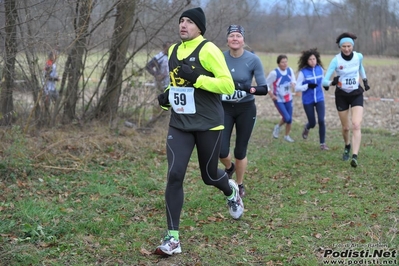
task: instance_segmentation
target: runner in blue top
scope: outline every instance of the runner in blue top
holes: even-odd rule
[[[277,58],[278,67],[270,72],[267,78],[267,83],[272,89],[268,92],[273,101],[282,118],[279,122],[274,128],[273,133],[274,138],[279,138],[280,127],[286,123],[285,134],[284,139],[288,142],[295,142],[289,135],[291,129],[293,109],[292,93],[291,91],[295,88],[296,82],[295,74],[292,68],[288,67],[288,57],[285,55],[279,55]]]
[[[349,134],[350,127],[352,127],[352,139],[353,151],[351,163],[352,167],[358,167],[358,153],[360,148],[361,138],[361,124],[363,116],[363,92],[370,89],[362,62],[363,58],[363,54],[353,51],[354,41],[357,38],[354,34],[345,32],[339,35],[336,40],[341,52],[334,57],[330,63],[323,80],[323,86],[327,91],[330,85],[336,86],[335,95],[335,101],[342,128],[342,133],[345,144],[344,152],[342,158],[345,161],[349,160],[349,156],[351,145]],[[363,81],[364,89],[360,86],[360,77]],[[333,72],[337,75],[330,81]],[[351,106],[351,121],[349,115],[349,109]]]
[[[329,149],[325,142],[326,127],[325,122],[325,108],[324,93],[322,87],[322,81],[324,73],[323,66],[321,61],[319,52],[314,48],[302,52],[298,62],[298,67],[299,71],[295,90],[302,92],[302,102],[308,121],[304,126],[302,134],[303,139],[307,139],[310,129],[316,127],[316,123],[315,110],[318,118],[319,131],[320,149],[325,150]]]
[[[224,52],[225,59],[235,84],[235,92],[231,95],[222,95],[222,102],[224,110],[224,126],[220,156],[220,161],[223,163],[230,178],[236,171],[236,177],[239,188],[240,197],[245,197],[245,189],[243,183],[243,178],[247,165],[247,150],[248,144],[256,119],[256,108],[254,95],[266,95],[268,90],[262,64],[260,58],[256,55],[244,49],[245,44],[244,37],[244,28],[239,25],[229,25],[227,32],[227,45],[230,49]],[[234,152],[235,164],[232,162],[232,158],[230,152],[230,142],[234,124],[236,131],[236,135]],[[256,86],[252,86],[252,81],[255,76]]]

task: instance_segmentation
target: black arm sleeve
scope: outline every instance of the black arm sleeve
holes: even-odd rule
[[[268,91],[268,86],[266,85],[262,85],[264,86],[252,86],[248,88],[247,87],[243,89],[241,89],[253,95],[267,95]],[[250,92],[251,88],[255,88],[255,92],[252,93]]]

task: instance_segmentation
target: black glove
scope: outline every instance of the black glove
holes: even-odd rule
[[[329,90],[329,86],[323,86],[323,87],[327,92]]]
[[[332,82],[331,85],[334,86],[338,84],[339,78],[341,76],[338,76],[334,77]]]
[[[312,83],[308,83],[308,88],[311,89],[315,89],[317,86],[317,84]]]
[[[169,89],[167,90],[163,93],[158,95],[158,101],[160,106],[166,106],[170,104],[169,101],[168,96],[169,98]]]
[[[370,87],[368,84],[368,80],[367,79],[363,79],[363,82],[365,91],[367,91],[371,88]]]
[[[183,63],[183,64],[179,66],[179,69],[177,75],[182,78],[192,83],[192,84],[196,83],[197,80],[200,75],[193,71],[192,67],[188,65]]]

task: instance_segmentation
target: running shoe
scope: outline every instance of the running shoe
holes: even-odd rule
[[[242,199],[245,195],[245,189],[244,184],[240,184],[242,185],[238,185],[239,189],[239,194]]]
[[[329,150],[329,148],[325,143],[321,143],[323,144],[320,144],[320,149],[323,150]]]
[[[358,163],[357,158],[352,158],[351,163],[350,163],[352,167],[356,168],[358,165]]]
[[[277,139],[279,137],[280,127],[278,124],[274,127],[273,133],[273,137]]]
[[[226,167],[225,171],[228,175],[229,179],[231,179],[236,169],[235,170],[235,165],[232,161],[231,163],[232,165],[230,169],[227,169]]]
[[[233,179],[229,179],[229,184],[233,191],[234,191],[234,195],[233,199],[229,200],[227,200],[227,202],[229,209],[230,215],[231,215],[233,219],[238,219],[243,215],[244,209],[244,204],[240,196],[239,192],[239,188],[237,184]]]
[[[302,134],[303,139],[307,139],[308,138],[309,130],[309,128],[308,130],[305,123],[304,128]]]
[[[345,161],[349,160],[349,154],[350,150],[346,148],[345,148],[342,158],[343,161]]]
[[[155,252],[154,253],[158,255],[168,255],[170,256],[174,254],[181,253],[181,250],[180,241],[174,239],[176,238],[172,237],[174,236],[166,235],[164,239],[162,240],[162,244],[156,248]]]
[[[291,143],[295,141],[288,135],[284,137],[284,140]]]

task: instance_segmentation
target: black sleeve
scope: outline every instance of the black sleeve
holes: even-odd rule
[[[242,89],[245,91],[253,95],[267,95],[268,91],[268,86],[266,85],[262,85],[264,86],[252,86],[248,88]],[[255,92],[252,93],[250,92],[251,88],[255,88]]]

